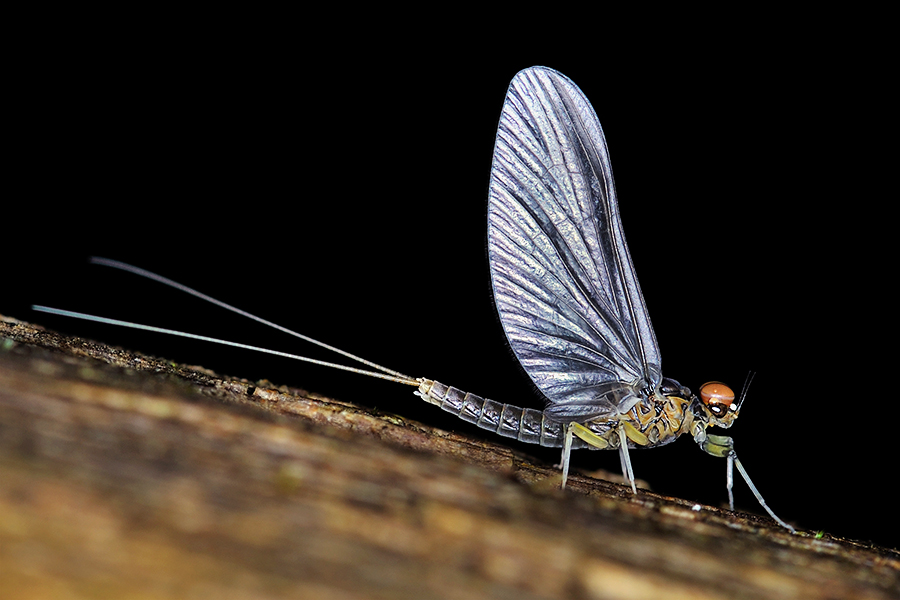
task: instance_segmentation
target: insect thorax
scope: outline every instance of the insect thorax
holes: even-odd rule
[[[670,443],[683,433],[689,433],[695,416],[690,409],[692,402],[690,394],[687,399],[677,395],[652,394],[645,397],[625,413],[613,418],[604,417],[586,422],[584,426],[610,443],[610,449],[619,448],[619,438],[615,431],[619,422],[624,422],[643,436],[633,433],[628,435],[629,447],[635,448],[660,446]]]

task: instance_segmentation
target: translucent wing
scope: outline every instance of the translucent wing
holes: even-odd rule
[[[545,412],[560,418],[585,419],[628,408],[658,386],[661,377],[659,350],[624,238],[605,139],[598,118],[584,95],[571,80],[550,68],[536,67],[520,71],[511,82],[501,115],[493,156],[489,201],[488,246],[494,297],[507,339],[526,372],[549,402]]]

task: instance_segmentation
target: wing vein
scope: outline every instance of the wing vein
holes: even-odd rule
[[[565,414],[563,406],[588,405],[593,399],[604,404],[597,391],[658,384],[660,375],[659,352],[624,239],[605,139],[594,111],[580,90],[569,79],[550,69],[536,67],[520,72],[512,81],[503,107],[495,145],[489,200],[488,246],[495,301],[507,339],[526,372],[548,401]]]

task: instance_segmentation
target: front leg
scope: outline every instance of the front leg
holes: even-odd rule
[[[726,457],[733,453],[734,443],[733,438],[726,436],[712,435],[708,435],[702,425],[694,428],[693,436],[696,443],[700,446],[702,450],[713,456],[720,457]]]
[[[734,450],[734,440],[729,436],[707,435],[704,428],[697,426],[693,432],[695,441],[704,451],[713,456],[727,458],[726,475],[726,484],[729,500],[730,510],[734,511],[733,492],[733,468],[736,464],[739,471],[760,504],[774,520],[795,534],[795,529],[783,521],[770,509],[738,459]]]
[[[736,456],[734,452],[734,442],[732,438],[727,436],[712,435],[708,435],[703,427],[698,425],[694,429],[693,433],[695,442],[699,445],[702,450],[713,456],[727,458],[726,475],[726,484],[729,501],[730,510],[734,511],[733,492],[733,466]]]

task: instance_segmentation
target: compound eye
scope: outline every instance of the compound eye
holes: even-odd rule
[[[722,417],[730,410],[736,410],[736,406],[734,403],[735,395],[733,390],[726,385],[720,382],[708,382],[701,386],[699,391],[700,399],[716,417]]]

